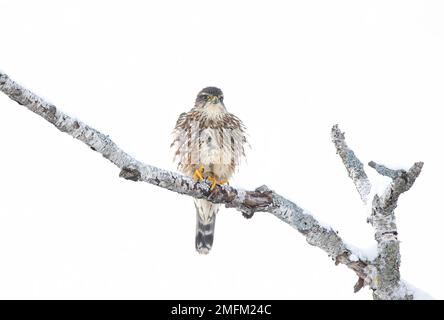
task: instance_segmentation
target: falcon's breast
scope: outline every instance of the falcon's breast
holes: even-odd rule
[[[244,145],[246,141],[245,134],[245,128],[239,118],[232,114],[227,112],[222,112],[216,109],[201,110],[197,108],[193,108],[190,112],[181,114],[176,124],[174,131],[174,140],[172,146],[176,149],[175,157],[178,162],[178,169],[188,175],[193,175],[196,169],[203,165],[204,167],[204,176],[214,175],[219,179],[223,179],[227,180],[232,176],[242,157],[245,156],[244,149]]]

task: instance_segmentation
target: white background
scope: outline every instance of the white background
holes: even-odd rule
[[[444,5],[443,1],[59,1],[0,1],[0,68],[13,78],[81,120],[111,136],[124,149],[145,163],[172,170],[171,131],[179,114],[192,108],[196,93],[205,86],[220,86],[224,91],[227,108],[241,118],[247,126],[252,147],[245,163],[230,184],[249,189],[266,184],[334,227],[346,241],[364,250],[374,245],[372,228],[365,223],[367,214],[329,138],[331,125],[339,123],[350,145],[365,164],[371,160],[407,169],[414,161],[425,161],[423,172],[412,189],[400,198],[397,215],[402,254],[402,277],[437,298],[444,298],[442,274],[443,214],[443,118],[441,114],[444,101]],[[0,94],[0,298],[156,298],[369,299],[372,293],[366,288],[353,295],[357,275],[343,266],[335,266],[323,251],[307,244],[303,236],[271,215],[258,213],[252,220],[246,220],[235,210],[222,209],[218,216],[213,251],[207,256],[200,256],[194,250],[195,214],[192,199],[147,184],[120,180],[118,169],[76,140],[55,130],[50,124]],[[368,169],[371,180],[388,183]]]

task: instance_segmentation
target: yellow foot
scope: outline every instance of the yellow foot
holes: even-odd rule
[[[193,178],[196,180],[202,180],[204,179],[202,175],[202,174],[204,171],[204,166],[202,165],[198,168],[200,169],[196,169],[194,173]]]
[[[207,179],[212,182],[212,184],[210,188],[210,190],[213,190],[216,186],[217,184],[221,184],[220,185],[228,183],[228,181],[226,180],[222,180],[218,181],[215,177],[211,176],[210,175]]]

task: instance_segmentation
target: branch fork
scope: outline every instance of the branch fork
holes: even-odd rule
[[[367,220],[373,227],[375,231],[375,239],[377,243],[378,257],[369,263],[373,268],[370,276],[358,282],[354,289],[360,289],[364,283],[368,283],[372,290],[374,299],[410,299],[414,298],[400,278],[400,263],[401,259],[399,241],[397,238],[398,234],[394,210],[397,206],[399,196],[411,188],[421,172],[423,166],[423,162],[417,162],[408,170],[394,170],[370,160],[368,165],[382,175],[391,178],[392,181],[382,195],[375,194],[372,201],[372,208],[370,217]],[[348,147],[345,142],[345,136],[336,124],[332,129],[332,139],[340,156],[362,199],[365,203],[370,195],[371,185],[364,170],[364,167],[352,151]],[[362,185],[367,186],[362,189]]]

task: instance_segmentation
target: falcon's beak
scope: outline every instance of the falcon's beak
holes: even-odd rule
[[[210,98],[212,103],[215,104],[217,104],[219,102],[219,98],[217,96],[213,96]]]

